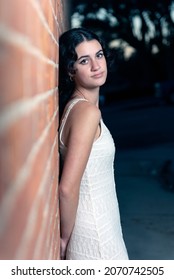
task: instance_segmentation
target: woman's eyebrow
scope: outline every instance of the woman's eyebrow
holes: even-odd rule
[[[82,59],[90,57],[88,56],[90,55],[85,55],[80,57],[76,60],[81,60]]]
[[[89,58],[91,56],[89,55],[84,55],[80,57],[76,60],[80,60],[85,58]],[[102,51],[103,53],[103,50],[101,48],[100,50],[96,52],[96,55],[100,53]]]
[[[100,53],[102,51],[103,53],[103,49],[100,49],[96,54]]]

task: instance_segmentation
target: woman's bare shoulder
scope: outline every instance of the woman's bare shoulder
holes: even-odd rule
[[[92,103],[85,100],[83,101],[84,100],[80,101],[76,105],[72,110],[72,111],[71,115],[72,119],[80,120],[81,118],[84,122],[85,118],[86,120],[91,119],[98,119],[98,121],[101,117],[101,112],[99,108],[95,105]]]
[[[72,147],[78,145],[79,149],[82,148],[87,147],[91,147],[92,144],[95,138],[96,133],[100,122],[101,117],[101,113],[98,107],[91,103],[86,101],[84,102],[79,102],[78,106],[74,107],[73,108],[69,121],[69,129],[67,145],[69,144]]]

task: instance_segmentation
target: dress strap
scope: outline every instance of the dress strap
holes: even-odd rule
[[[64,146],[65,146],[62,140],[62,136],[63,130],[67,120],[68,116],[70,112],[74,106],[74,105],[80,101],[87,101],[88,103],[88,100],[83,98],[75,98],[69,105],[65,112],[65,113],[61,122],[61,124],[59,130],[59,135],[60,143]]]

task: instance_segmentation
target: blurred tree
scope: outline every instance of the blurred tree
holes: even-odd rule
[[[78,15],[80,24],[82,26],[90,27],[93,29],[99,30],[104,33],[105,37],[110,41],[114,38],[122,39],[137,50],[143,48],[151,52],[153,51],[155,44],[156,49],[160,49],[167,45],[168,46],[172,45],[174,40],[174,22],[171,13],[174,12],[174,0],[160,0],[156,1],[146,0],[106,0],[73,0],[73,17]]]

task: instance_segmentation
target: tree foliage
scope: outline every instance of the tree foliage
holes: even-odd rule
[[[102,0],[91,0],[87,1],[81,0],[73,0],[73,13],[77,12],[82,16],[81,25],[102,31],[106,38],[110,41],[114,38],[122,39],[137,50],[140,49],[145,49],[151,52],[154,44],[160,50],[165,46],[173,46],[174,38],[174,23],[171,17],[171,13],[174,2],[173,0],[160,0],[156,1],[148,0],[143,1],[141,0]],[[139,19],[139,36],[135,33],[134,24],[135,19]],[[103,18],[99,15],[99,11],[102,12],[103,7]]]

